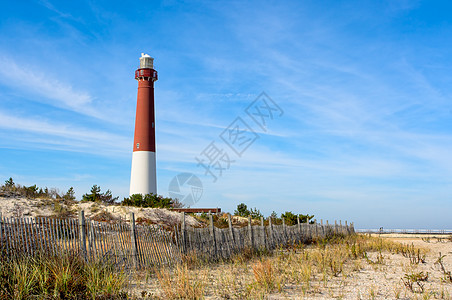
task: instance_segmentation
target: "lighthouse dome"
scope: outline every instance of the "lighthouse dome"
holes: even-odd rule
[[[153,69],[153,58],[147,54],[141,53],[140,62],[140,68],[148,68]]]

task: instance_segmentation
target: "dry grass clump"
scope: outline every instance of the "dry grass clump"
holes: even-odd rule
[[[274,268],[270,259],[265,259],[257,262],[252,265],[252,270],[254,275],[256,286],[257,284],[258,288],[265,292],[269,292],[274,291],[277,286],[277,274],[275,274]]]
[[[122,292],[125,287],[126,280],[124,274],[115,270],[111,264],[103,262],[95,262],[89,263],[84,261],[77,256],[66,255],[58,256],[49,256],[39,255],[32,257],[7,257],[3,255],[0,264],[0,299],[28,299],[32,298],[49,299],[73,299],[102,298],[115,297],[118,299],[127,296]]]
[[[196,273],[190,272],[188,267],[186,264],[180,265],[179,263],[173,270],[166,268],[160,269],[155,272],[159,282],[165,298],[168,299],[199,299],[203,298],[206,285],[205,276],[205,272],[201,271]]]

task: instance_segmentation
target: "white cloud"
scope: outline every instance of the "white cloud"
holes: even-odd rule
[[[129,138],[107,132],[80,127],[72,126],[61,123],[51,123],[45,120],[37,120],[29,118],[13,116],[1,111],[0,112],[0,128],[8,130],[18,130],[27,133],[34,133],[31,137],[23,134],[19,135],[13,135],[11,139],[22,140],[27,145],[34,144],[40,144],[42,148],[53,149],[62,149],[72,151],[77,151],[91,153],[95,153],[101,155],[124,155],[128,153],[127,149],[131,142]],[[3,139],[3,144],[10,142],[8,139]],[[21,149],[25,144],[21,143]]]
[[[71,14],[65,13],[57,9],[53,4],[46,0],[38,0],[38,4],[39,3],[50,10],[54,12],[58,15],[63,18],[67,18],[70,19],[75,20],[75,18],[73,18]]]
[[[43,103],[101,119],[107,119],[101,113],[92,106],[93,98],[88,92],[78,91],[71,85],[63,82],[49,75],[36,70],[31,67],[25,67],[18,64],[14,61],[5,57],[0,57],[0,82],[12,88],[18,93],[29,97],[32,96],[30,100]]]

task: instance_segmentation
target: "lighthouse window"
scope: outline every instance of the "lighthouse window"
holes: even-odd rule
[[[137,149],[139,149],[139,145],[141,144],[137,143],[136,146]]]

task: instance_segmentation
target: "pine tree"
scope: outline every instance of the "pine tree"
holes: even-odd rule
[[[9,188],[13,187],[15,184],[11,176],[9,179],[5,181],[5,186]]]
[[[75,192],[73,187],[70,187],[66,193],[67,194],[63,195],[63,199],[65,200],[74,201],[75,199]]]

